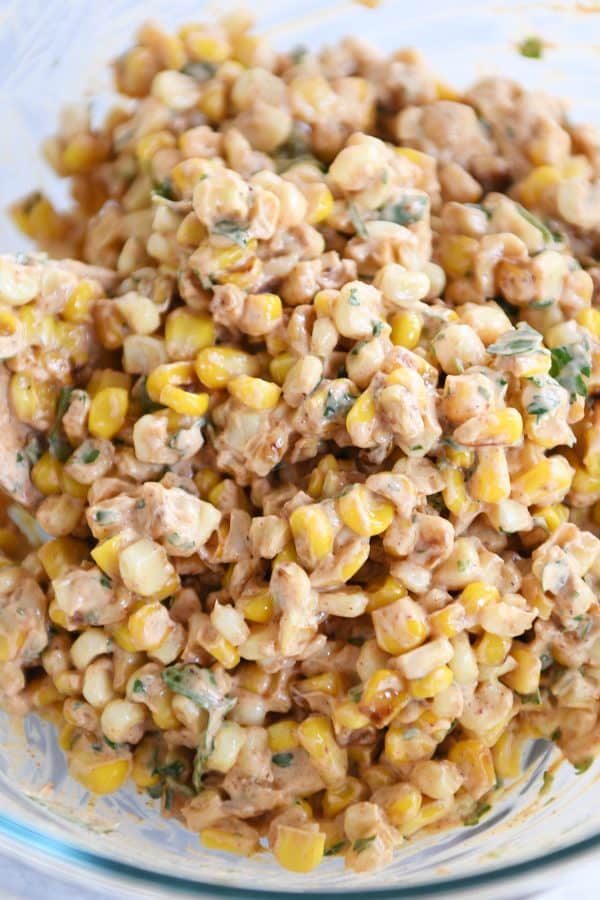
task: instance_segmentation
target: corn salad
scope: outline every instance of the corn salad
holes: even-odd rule
[[[128,99],[95,128],[84,113],[72,109],[43,149],[55,171],[70,180],[73,208],[60,213],[38,192],[13,207],[14,220],[42,252],[0,257],[1,484],[5,497],[0,528],[0,690],[3,707],[18,715],[38,711],[58,723],[71,774],[93,793],[110,793],[131,779],[211,848],[247,856],[269,848],[283,868],[306,873],[333,855],[359,874],[390,863],[396,848],[420,830],[479,821],[501,780],[519,776],[523,746],[532,736],[554,742],[572,764],[583,770],[600,750],[600,293],[599,244],[600,134],[567,121],[561,104],[501,78],[485,78],[461,96],[439,82],[414,50],[383,56],[356,38],[319,51],[276,52],[239,12],[212,24],[192,23],[169,35],[150,22],[114,66],[116,89]]]

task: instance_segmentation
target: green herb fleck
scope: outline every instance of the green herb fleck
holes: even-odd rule
[[[185,65],[180,71],[200,82],[208,80],[216,75],[217,67],[209,62],[193,62]]]
[[[569,393],[571,402],[579,396],[586,397],[588,392],[587,383],[583,380],[591,375],[591,354],[588,342],[584,340],[577,344],[565,345],[551,349],[552,363],[550,373]]]
[[[307,47],[303,45],[298,45],[290,50],[290,57],[294,66],[302,63],[309,52]]]
[[[542,335],[525,322],[520,322],[515,329],[504,333],[493,343],[487,347],[487,351],[493,355],[504,356],[508,356],[525,354],[540,350],[542,343]]]
[[[593,757],[590,757],[585,760],[572,765],[575,770],[577,775],[583,774],[590,768],[593,763]]]
[[[542,701],[541,696],[539,689],[532,693],[520,695],[520,699],[523,704],[540,705]]]
[[[171,180],[167,177],[153,189],[153,194],[168,200],[172,201],[176,199]]]
[[[427,211],[428,205],[428,198],[422,194],[415,194],[405,198],[398,202],[387,207],[383,211],[383,220],[391,221],[403,226],[407,226],[415,223],[423,219]]]
[[[535,416],[537,420],[542,416],[551,412],[559,406],[559,398],[551,394],[536,394],[526,408],[527,414]]]
[[[347,643],[354,646],[360,647],[364,645],[366,638],[359,636],[351,636],[347,638]]]
[[[94,448],[82,454],[82,462],[85,464],[90,464],[94,462],[98,458],[100,454],[100,449]]]
[[[531,36],[526,38],[517,45],[518,52],[524,57],[532,59],[540,59],[543,55],[543,42],[539,37]]]
[[[351,222],[356,232],[362,239],[366,239],[369,236],[363,219],[355,204],[350,201],[348,208]]]
[[[248,229],[233,220],[223,219],[215,223],[213,230],[214,234],[224,236],[234,243],[243,248],[247,246],[249,239]]]
[[[146,690],[145,686],[143,682],[140,678],[136,678],[133,683],[132,688],[132,693],[137,694],[145,694]]]
[[[552,788],[554,781],[554,775],[550,771],[546,770],[543,774],[543,778],[542,785],[539,791],[539,795],[542,796],[548,793]]]
[[[376,835],[371,835],[371,836],[360,838],[354,841],[352,848],[357,854],[362,852],[372,845],[376,838]]]
[[[361,302],[356,288],[352,288],[349,293],[348,300],[348,304],[353,307],[357,307],[361,305]]]
[[[294,758],[293,753],[289,752],[281,752],[273,754],[271,758],[274,765],[275,765],[281,768],[287,768],[291,766],[293,762]]]
[[[421,734],[420,729],[414,727],[403,730],[402,735],[403,739],[407,740],[411,740],[418,739]]]
[[[54,424],[49,434],[48,442],[50,453],[57,459],[62,462],[66,461],[71,452],[71,447],[67,440],[61,434],[62,420],[69,406],[71,395],[74,388],[65,387],[61,389],[58,399],[55,420]]]
[[[363,694],[363,685],[358,685],[351,688],[348,692],[348,698],[354,703],[359,703],[362,698]]]
[[[385,325],[384,321],[372,321],[372,333],[374,337],[378,337],[384,329]]]
[[[341,840],[336,843],[332,844],[329,848],[324,851],[324,856],[327,857],[338,855],[339,853],[347,847],[348,843],[346,840]]]
[[[92,516],[95,522],[99,524],[111,524],[117,522],[117,514],[112,510],[98,509],[94,511]]]
[[[108,589],[112,589],[112,581],[107,575],[103,574],[100,577],[100,584],[104,587]]]
[[[177,779],[180,777],[184,770],[184,763],[178,759],[167,764],[156,766],[153,770],[152,775],[160,775]]]
[[[477,825],[482,817],[491,810],[491,805],[480,801],[475,807],[472,813],[468,817],[464,819],[464,825],[470,827]]]
[[[136,500],[135,508],[138,509],[144,509],[146,504],[144,499],[143,498]]]
[[[550,736],[550,740],[555,741],[555,742],[560,740],[562,736],[562,732],[560,728],[561,727],[559,727],[554,730]]]
[[[338,415],[347,413],[354,403],[357,398],[349,393],[348,391],[344,391],[340,394],[336,394],[331,388],[327,394],[323,410],[323,417],[330,419]]]
[[[460,572],[464,572],[469,566],[468,561],[463,559],[459,559],[457,562],[457,570]]]

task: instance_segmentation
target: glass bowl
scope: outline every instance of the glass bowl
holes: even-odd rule
[[[152,802],[131,789],[93,801],[80,786],[68,778],[52,726],[32,717],[17,727],[5,716],[0,718],[0,852],[118,898],[139,891],[145,896],[246,897],[355,895],[365,898],[465,897],[470,895],[515,898],[561,880],[568,865],[600,850],[600,765],[578,776],[544,741],[532,744],[524,761],[525,773],[479,825],[443,832],[405,843],[390,869],[360,877],[343,869],[341,861],[330,859],[308,877],[282,871],[267,855],[245,859],[204,851],[195,835],[160,817]],[[404,0],[385,0],[376,10],[345,2],[304,0],[301,9],[291,0],[253,2],[259,25],[277,46],[318,45],[354,33],[389,51],[399,46],[419,46],[445,82],[461,86],[486,74],[508,74],[530,87],[542,87],[571,101],[571,117],[600,124],[600,93],[588,90],[598,73],[599,60],[592,36],[600,33],[600,11],[594,1],[556,3],[516,0],[450,4],[445,0],[430,0],[418,9]],[[125,48],[140,22],[151,15],[167,26],[222,13],[224,4],[204,4],[195,0],[102,0],[4,0],[0,6],[0,113],[4,127],[0,148],[0,194],[3,206],[36,186],[65,201],[64,186],[58,184],[39,156],[39,141],[54,130],[60,107],[85,95],[99,114],[105,107],[109,89],[107,62]],[[548,48],[542,60],[525,59],[516,52],[516,43],[530,35],[541,36]],[[25,249],[25,241],[0,214],[1,251]],[[557,765],[553,787],[542,792],[544,770]]]

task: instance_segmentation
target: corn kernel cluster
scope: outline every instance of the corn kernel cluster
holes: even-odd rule
[[[554,741],[570,762],[583,768],[600,749],[600,301],[598,290],[600,140],[590,128],[567,123],[560,104],[502,79],[485,78],[462,96],[439,83],[414,51],[384,57],[356,39],[319,52],[274,50],[239,12],[214,24],[189,24],[171,36],[150,22],[115,66],[116,89],[132,100],[93,130],[85,114],[72,111],[44,150],[49,163],[71,183],[73,207],[61,214],[38,192],[13,207],[14,221],[44,252],[0,258],[0,370],[3,510],[0,525],[0,699],[12,713],[39,712],[57,722],[72,775],[93,793],[112,793],[130,778],[213,849],[249,856],[268,846],[282,867],[304,873],[336,854],[358,873],[389,864],[402,840],[433,826],[476,822],[502,780],[519,776],[522,746],[531,736]]]

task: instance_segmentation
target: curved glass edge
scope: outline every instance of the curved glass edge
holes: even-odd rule
[[[247,887],[241,888],[190,881],[177,876],[160,873],[149,873],[127,864],[67,845],[0,814],[0,844],[10,856],[15,842],[34,851],[34,856],[27,858],[35,868],[35,855],[65,862],[67,866],[84,865],[100,874],[116,876],[141,886],[167,889],[172,892],[210,898],[267,898],[282,897],[286,900],[303,900],[307,895],[313,900],[332,900],[336,892],[311,891],[309,884],[304,891],[269,891]],[[411,898],[443,897],[459,891],[467,891],[493,885],[508,887],[508,883],[524,877],[531,878],[564,863],[571,863],[600,849],[600,833],[566,847],[551,851],[546,855],[477,874],[441,880],[437,883],[418,883],[373,889],[344,890],[342,894],[367,898],[407,900]]]

